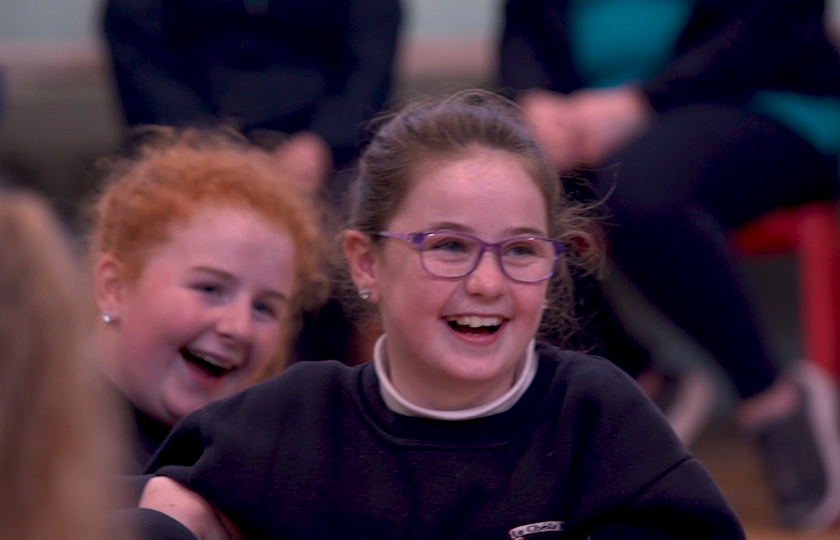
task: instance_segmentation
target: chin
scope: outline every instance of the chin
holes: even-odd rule
[[[182,398],[173,402],[171,407],[167,409],[173,416],[177,416],[177,421],[208,404],[214,400],[210,399]]]
[[[473,357],[459,360],[457,365],[451,365],[447,371],[451,377],[464,381],[485,382],[507,375],[509,362],[504,362],[496,358],[490,358],[480,359]]]

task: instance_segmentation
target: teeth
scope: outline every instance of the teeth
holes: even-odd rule
[[[227,365],[211,356],[207,356],[202,354],[199,354],[193,351],[188,351],[192,354],[203,361],[209,364],[222,369],[232,369]]]
[[[472,328],[491,327],[496,327],[502,325],[502,317],[464,316],[458,316],[447,319],[453,321],[460,326],[467,326]]]

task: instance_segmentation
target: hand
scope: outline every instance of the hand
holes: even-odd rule
[[[169,478],[158,476],[150,479],[145,486],[138,506],[158,511],[171,517],[185,526],[200,540],[241,540],[245,537],[232,522],[214,506],[201,496]]]
[[[574,120],[572,105],[569,98],[559,93],[538,89],[529,91],[521,97],[519,102],[531,127],[531,134],[539,144],[543,147],[549,162],[561,172],[565,172],[576,168],[580,163],[580,151],[581,135]]]
[[[649,124],[654,112],[645,95],[636,87],[629,84],[615,87],[600,89],[586,89],[575,92],[568,97],[570,108],[569,113],[581,136],[578,156],[589,165],[599,165],[612,154],[643,132]]]
[[[299,185],[304,192],[312,194],[319,190],[333,166],[332,153],[331,149],[321,137],[310,131],[301,131],[291,136],[274,151],[275,162],[282,171],[289,174]]]

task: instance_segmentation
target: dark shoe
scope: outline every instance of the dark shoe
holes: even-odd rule
[[[818,531],[828,528],[840,515],[840,407],[837,388],[831,376],[812,363],[801,361],[791,375],[801,395],[799,407],[790,415],[766,422],[755,431],[763,454],[771,488],[774,494],[781,521],[790,527]]]

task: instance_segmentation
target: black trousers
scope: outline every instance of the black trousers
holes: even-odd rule
[[[823,156],[800,137],[774,121],[731,106],[698,105],[661,113],[647,132],[613,156],[595,176],[596,189],[607,198],[612,224],[608,229],[614,259],[635,284],[661,310],[705,347],[728,373],[741,397],[749,397],[768,387],[776,379],[776,363],[772,361],[754,313],[749,287],[727,238],[726,231],[775,208],[835,197],[838,193],[837,158]]]

